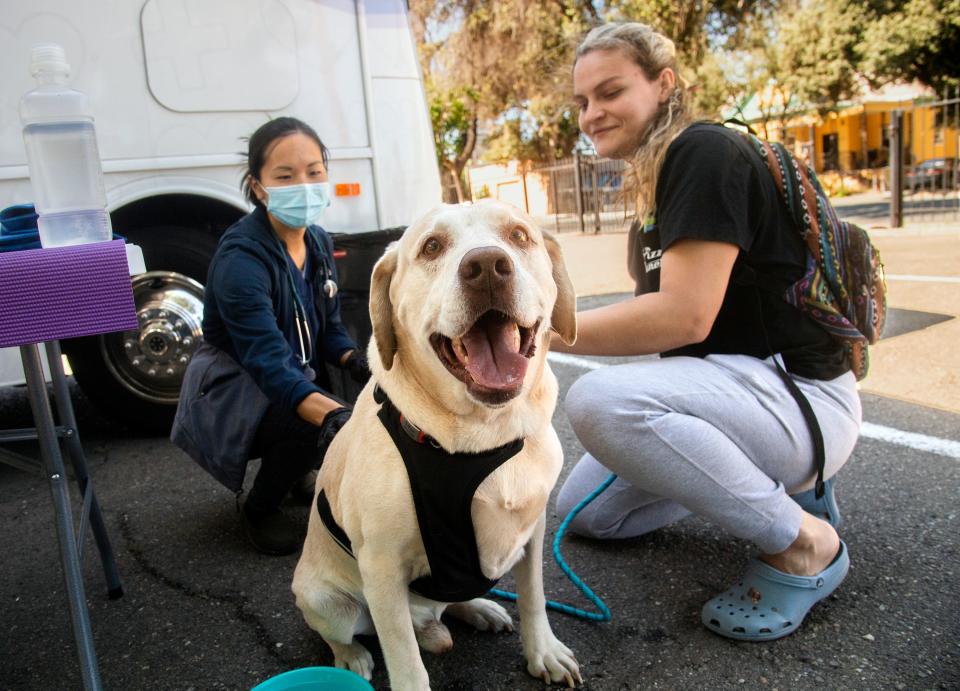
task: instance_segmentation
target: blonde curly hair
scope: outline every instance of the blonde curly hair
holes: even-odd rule
[[[638,219],[642,221],[654,210],[657,178],[670,143],[693,121],[688,83],[678,74],[675,43],[646,24],[629,22],[601,25],[589,31],[577,47],[574,63],[586,54],[600,50],[620,50],[640,68],[648,80],[656,80],[665,68],[670,68],[676,77],[675,87],[669,98],[660,105],[647,129],[637,143],[636,151],[631,159],[632,175],[629,186],[635,195]]]

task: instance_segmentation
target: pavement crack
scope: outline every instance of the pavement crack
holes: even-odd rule
[[[273,659],[281,663],[292,664],[297,660],[287,658],[281,654],[282,647],[279,642],[271,638],[266,627],[258,615],[253,612],[249,599],[241,593],[223,594],[192,586],[166,574],[150,560],[141,544],[134,533],[129,514],[121,512],[120,530],[128,551],[142,572],[169,588],[189,597],[207,601],[215,601],[232,606],[236,613],[236,618],[253,629],[257,641]]]

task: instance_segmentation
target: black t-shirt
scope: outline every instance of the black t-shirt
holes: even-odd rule
[[[787,288],[802,276],[807,251],[762,160],[735,131],[711,124],[695,124],[683,132],[669,147],[658,180],[654,216],[631,227],[629,247],[631,275],[637,280],[637,295],[659,290],[661,252],[678,240],[687,238],[730,243],[740,248],[724,299],[711,331],[704,341],[667,352],[663,356],[686,355],[701,357],[712,353],[745,354],[764,359],[772,353],[782,353],[787,370],[802,377],[828,380],[847,372],[843,345],[781,297]]]

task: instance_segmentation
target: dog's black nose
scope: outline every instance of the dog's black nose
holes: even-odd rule
[[[475,290],[498,290],[504,288],[513,276],[514,269],[512,260],[506,252],[499,247],[488,246],[473,249],[466,253],[459,264],[459,274],[464,285],[468,288]]]

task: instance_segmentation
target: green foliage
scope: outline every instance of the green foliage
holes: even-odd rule
[[[840,100],[852,97],[856,92],[858,84],[855,66],[855,48],[864,18],[861,6],[849,0],[818,0],[818,2],[805,3],[798,8],[781,16],[777,60],[778,81],[798,102],[815,108],[824,113],[834,109]]]
[[[862,70],[874,85],[900,80],[918,80],[937,89],[957,85],[960,78],[960,0],[908,0],[904,2],[880,3],[866,13],[869,20],[863,31],[863,40],[860,48]]]
[[[637,21],[651,25],[674,41],[683,65],[692,73],[696,73],[712,48],[717,46],[736,47],[744,40],[743,27],[755,15],[777,6],[777,0],[621,0],[608,3],[610,19],[620,21]]]
[[[527,161],[549,161],[569,156],[580,136],[575,110],[565,102],[555,103],[545,99],[538,99],[529,103],[525,109],[516,109],[494,125],[486,137],[482,160],[486,162]]]
[[[590,2],[528,2],[524,0],[449,0],[437,3],[426,0],[410,0],[412,26],[419,45],[422,70],[426,76],[440,164],[461,186],[463,168],[473,155],[480,123],[492,128],[492,137],[482,143],[495,157],[550,156],[571,148],[577,135],[570,105],[569,73],[575,41],[596,11]],[[513,124],[502,114],[521,111],[524,122],[536,123],[523,129],[520,122]]]
[[[580,139],[576,111],[571,102],[571,71],[576,43],[589,28],[602,22],[631,20],[649,23],[675,40],[682,75],[692,83],[696,110],[705,117],[715,117],[735,104],[750,103],[764,130],[769,122],[814,109],[825,113],[856,94],[866,76],[873,85],[900,79],[916,79],[937,87],[956,84],[960,69],[960,0],[648,0],[409,0],[411,19],[425,76],[440,166],[462,187],[463,167],[478,154],[486,161],[549,160],[570,155]]]
[[[475,94],[468,87],[458,87],[448,90],[439,89],[428,82],[427,89],[430,115],[433,129],[438,162],[441,166],[448,162],[455,161],[463,152],[470,138],[470,131],[475,125]]]
[[[570,101],[569,76],[575,43],[591,21],[599,20],[591,3],[565,2],[528,2],[524,0],[454,0],[438,3],[414,0],[410,4],[414,30],[421,48],[421,65],[428,78],[428,92],[435,129],[440,163],[457,176],[472,155],[478,122],[486,123],[491,132],[482,142],[487,160],[551,158],[569,153],[579,135]]]
[[[692,75],[688,75],[692,88],[694,110],[699,116],[710,119],[719,119],[724,106],[728,104],[735,94],[727,80],[718,57],[710,52],[703,60]]]

